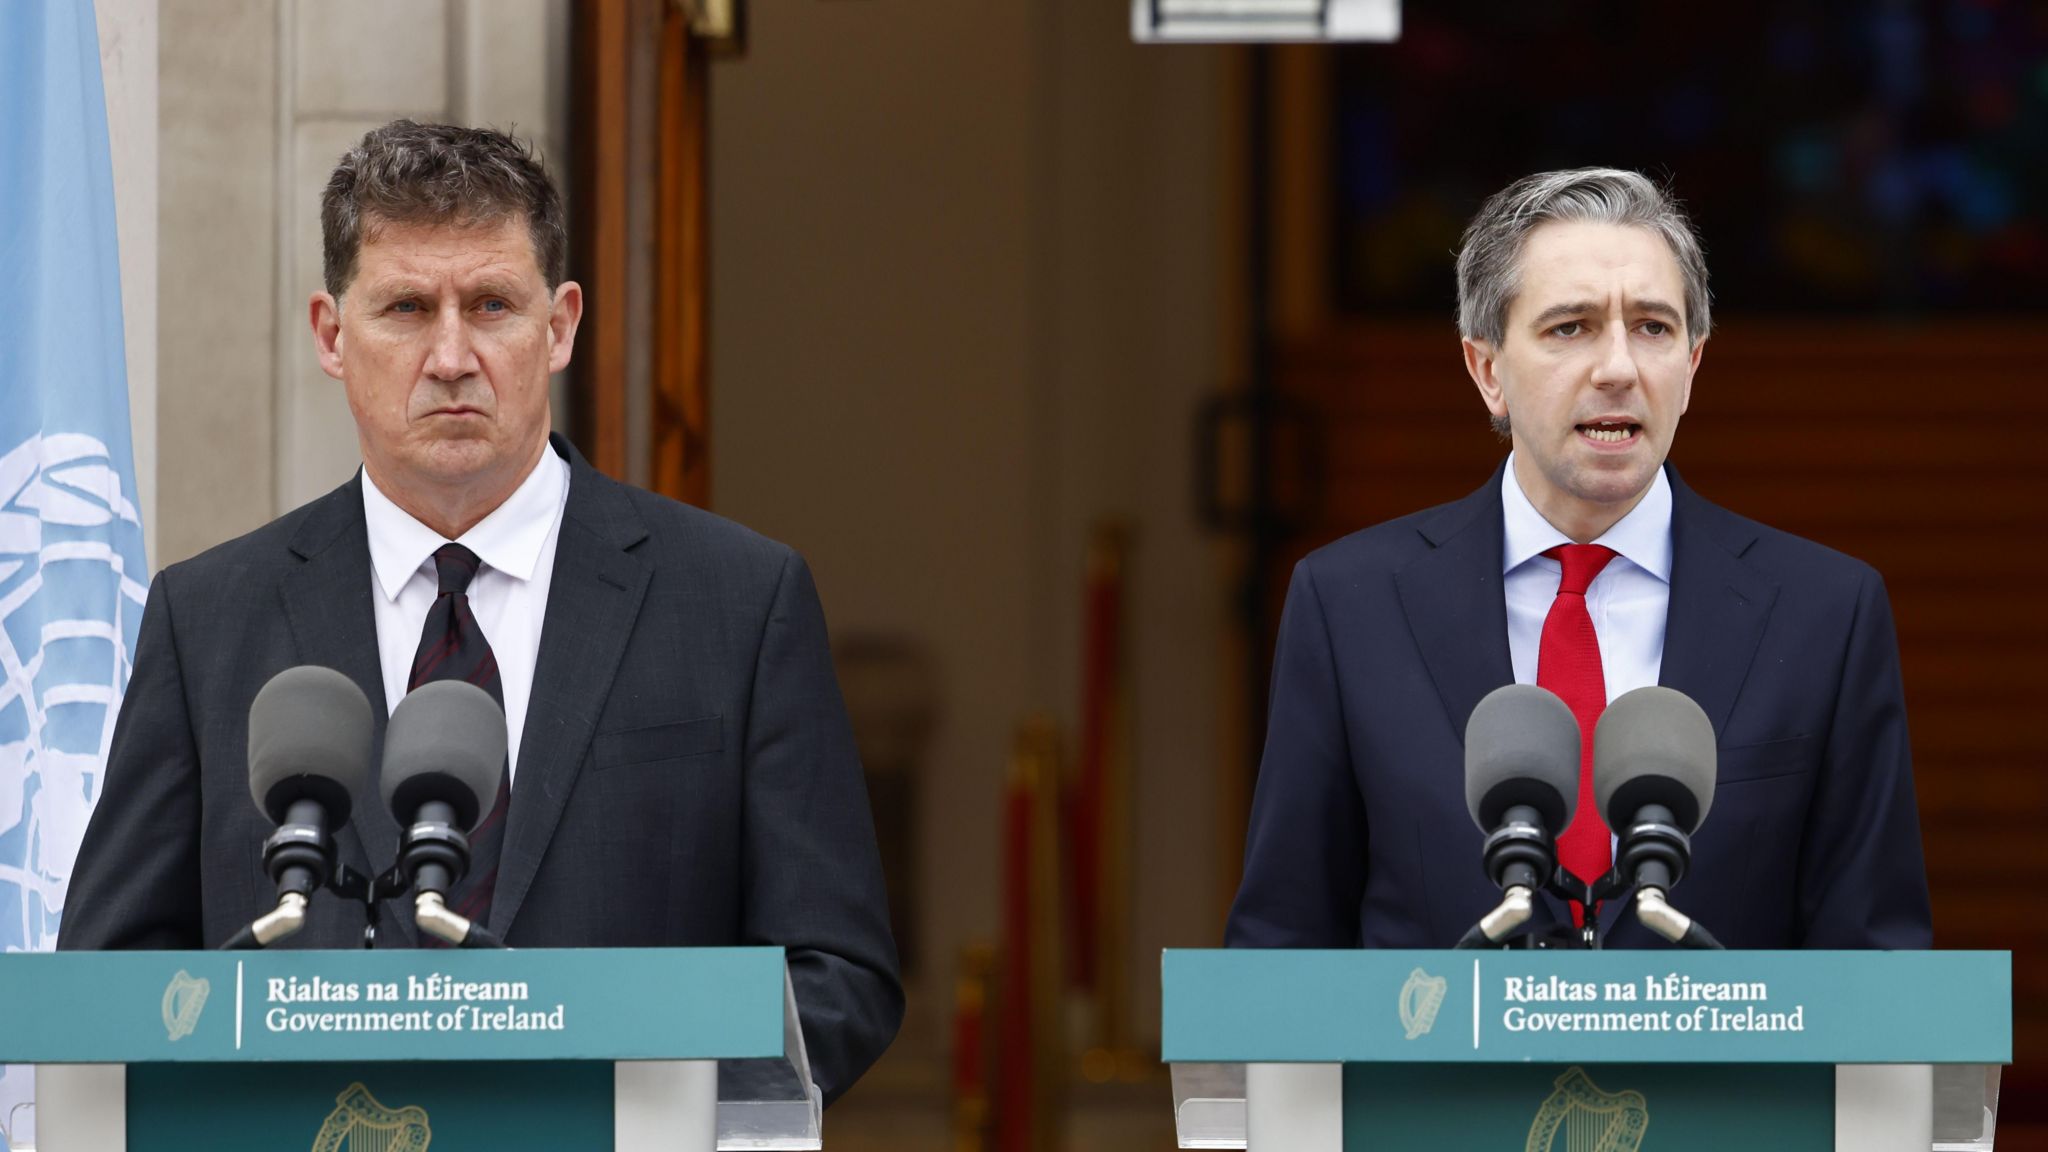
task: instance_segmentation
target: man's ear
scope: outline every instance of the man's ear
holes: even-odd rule
[[[1688,409],[1694,379],[1702,361],[1703,355],[1707,340],[1703,339],[1692,348],[1684,387],[1681,396],[1679,414],[1683,415]]]
[[[1461,340],[1465,366],[1492,417],[1499,418],[1507,416],[1504,390],[1498,372],[1498,357],[1496,348],[1491,341],[1466,337]]]
[[[338,380],[343,378],[343,342],[340,323],[341,304],[338,300],[323,290],[315,293],[309,298],[309,319],[320,365],[325,373]]]
[[[572,358],[574,340],[583,308],[583,299],[580,285],[573,281],[564,281],[555,288],[549,320],[550,338],[550,373],[559,372],[567,368]]]

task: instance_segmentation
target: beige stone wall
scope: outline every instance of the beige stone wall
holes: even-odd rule
[[[534,139],[545,155],[560,155],[566,109],[567,0],[364,0],[343,4],[307,0],[162,0],[161,244],[158,283],[163,304],[160,352],[163,369],[157,425],[162,489],[153,564],[171,563],[249,530],[345,481],[360,459],[341,387],[318,370],[308,333],[307,300],[320,282],[318,196],[338,155],[365,131],[396,116],[492,124]]]
[[[157,496],[156,436],[157,366],[157,219],[159,82],[158,78],[159,0],[99,0],[94,9],[108,122],[122,293],[124,348],[128,376],[133,455],[147,555],[156,556],[155,515]]]
[[[272,412],[274,408],[277,96],[275,6],[270,0],[162,0],[160,72],[162,82],[159,286],[162,305],[159,341],[162,404],[158,416],[160,498],[152,565],[161,567],[259,525],[275,515]]]

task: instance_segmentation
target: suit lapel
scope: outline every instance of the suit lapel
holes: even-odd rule
[[[1460,745],[1472,709],[1486,693],[1513,681],[1502,580],[1503,516],[1500,500],[1501,470],[1497,469],[1492,482],[1423,523],[1418,530],[1433,548],[1397,572],[1395,579],[1405,616]]]
[[[1473,708],[1487,692],[1513,681],[1502,581],[1503,515],[1500,502],[1501,469],[1487,486],[1424,522],[1418,530],[1433,548],[1397,573],[1396,582],[1406,618],[1459,742]],[[1721,736],[1767,624],[1778,588],[1740,559],[1755,538],[1753,529],[1693,493],[1670,469],[1673,498],[1673,570],[1660,681],[1699,702]],[[1630,900],[1626,894],[1603,905],[1602,926],[1611,929]],[[1542,903],[1555,920],[1564,922],[1563,908],[1545,893]]]
[[[379,800],[377,784],[388,706],[385,698],[374,611],[366,524],[359,476],[315,503],[288,547],[301,563],[288,571],[280,586],[284,609],[301,662],[328,667],[344,673],[360,687],[372,705],[373,727],[371,783],[356,805],[349,823],[335,835],[344,862],[373,876],[397,858],[398,828]],[[385,922],[393,924],[408,942],[417,938],[408,910],[387,904]]]
[[[1778,588],[1740,558],[1756,538],[1752,528],[1690,491],[1673,468],[1667,470],[1673,493],[1673,568],[1659,683],[1691,697],[1711,719],[1718,739],[1722,734],[1769,620]],[[1603,905],[1599,916],[1603,932],[1619,930],[1649,941],[1659,939],[1622,921],[1623,912],[1633,904],[1634,886]]]
[[[571,462],[570,489],[559,536],[535,673],[507,817],[506,837],[490,918],[491,928],[502,937],[510,928],[530,888],[580,770],[652,575],[652,565],[628,551],[648,535],[618,484],[594,470],[561,439],[555,445]]]
[[[1433,548],[1395,574],[1403,610],[1460,747],[1471,712],[1487,693],[1515,681],[1508,637],[1503,575],[1504,515],[1500,501],[1505,462],[1487,485],[1423,523],[1418,530]],[[1547,892],[1540,892],[1533,928],[1571,922],[1563,904]]]
[[[1778,588],[1740,558],[1756,538],[1752,528],[1696,495],[1680,481],[1674,468],[1670,473],[1673,496],[1673,575],[1659,683],[1690,696],[1711,718],[1718,738],[1722,735],[1769,619]]]

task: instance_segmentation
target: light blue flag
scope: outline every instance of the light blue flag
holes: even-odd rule
[[[148,579],[132,460],[110,150],[95,19],[90,0],[0,1],[0,675],[0,951],[50,949],[58,933],[68,879],[99,785],[121,695],[127,683]],[[0,1122],[19,1142],[30,1138],[17,1105],[28,1096],[27,1069],[13,1068],[0,1078]]]

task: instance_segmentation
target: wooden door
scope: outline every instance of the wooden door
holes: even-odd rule
[[[708,353],[708,68],[712,55],[735,51],[738,43],[731,6],[686,4],[665,0],[589,0],[574,7],[575,54],[571,272],[586,291],[586,317],[574,371],[571,435],[596,466],[607,473],[701,507],[710,501]]]

